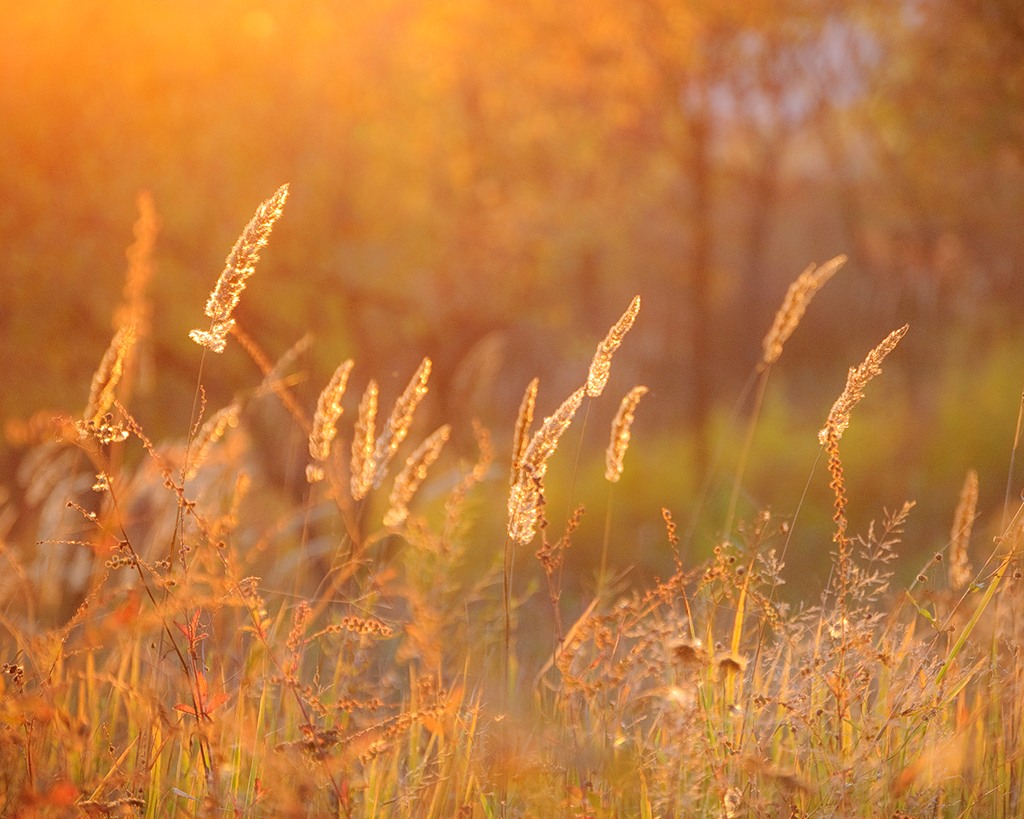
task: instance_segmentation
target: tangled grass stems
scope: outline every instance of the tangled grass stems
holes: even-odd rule
[[[668,577],[611,590],[599,572],[599,591],[562,629],[559,579],[571,538],[586,538],[578,510],[558,537],[545,528],[543,478],[585,396],[579,389],[534,430],[535,382],[526,389],[510,448],[508,520],[473,522],[488,495],[489,436],[475,428],[479,454],[472,468],[436,459],[442,441],[460,431],[443,425],[408,455],[387,499],[369,486],[354,530],[322,578],[296,579],[296,560],[306,562],[304,519],[327,555],[349,500],[347,462],[330,461],[326,498],[306,487],[303,509],[258,471],[252,417],[263,394],[290,395],[289,352],[275,365],[249,340],[262,382],[207,419],[201,378],[186,477],[177,477],[181,444],[160,448],[116,394],[109,418],[64,425],[64,443],[37,453],[51,474],[77,470],[74,483],[54,484],[76,519],[48,542],[90,561],[83,581],[69,571],[58,579],[75,598],[67,615],[43,625],[40,578],[27,551],[0,543],[11,570],[0,581],[0,700],[0,813],[238,813],[246,815],[461,816],[585,814],[592,817],[693,815],[808,816],[828,811],[851,815],[1018,814],[1022,666],[1019,660],[1021,511],[1010,517],[988,560],[976,573],[969,569],[967,534],[985,514],[972,473],[964,481],[947,547],[896,597],[895,551],[913,503],[903,503],[860,536],[851,531],[840,439],[851,409],[900,338],[889,337],[851,376],[824,429],[836,539],[832,572],[819,604],[792,606],[777,593],[803,497],[794,513],[762,512],[742,522],[702,560],[663,512],[673,566]],[[542,601],[514,564],[515,489],[536,490],[534,538],[554,615],[535,610]],[[376,472],[380,429],[360,430],[350,430]],[[601,459],[617,478],[625,449],[621,427]],[[246,429],[227,446],[211,449],[233,415]],[[307,438],[313,424],[298,401],[288,410]],[[504,549],[478,549],[496,526],[504,527]],[[165,558],[165,536],[173,525],[180,550]],[[520,696],[520,681],[533,679],[533,697]],[[119,458],[130,447],[142,458]]]

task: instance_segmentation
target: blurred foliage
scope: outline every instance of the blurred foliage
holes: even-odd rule
[[[1024,259],[1024,14],[1015,0],[880,2],[646,0],[580,3],[414,2],[109,2],[4,3],[0,42],[0,278],[0,355],[5,363],[5,417],[25,416],[42,406],[76,412],[111,332],[138,190],[151,190],[159,216],[149,383],[140,380],[136,405],[153,435],[184,433],[199,356],[187,339],[232,243],[257,203],[288,181],[293,195],[237,316],[273,359],[309,330],[317,337],[306,359],[308,401],[339,360],[349,355],[393,392],[423,354],[435,360],[433,412],[465,433],[474,415],[505,435],[523,385],[537,373],[549,397],[565,393],[603,331],[636,292],[645,298],[632,356],[616,364],[619,388],[642,381],[652,388],[646,432],[671,439],[650,457],[685,451],[685,468],[643,463],[641,475],[688,470],[679,492],[693,490],[723,433],[716,406],[736,396],[786,285],[807,263],[848,251],[852,262],[809,313],[782,360],[786,390],[772,399],[756,443],[772,477],[771,457],[787,457],[790,419],[795,412],[811,437],[850,366],[890,328],[911,321],[901,371],[906,395],[889,383],[881,442],[865,408],[863,444],[850,445],[850,473],[859,474],[858,451],[883,503],[957,484],[965,464],[936,440],[970,441],[976,463],[1005,461],[1019,371],[1015,361],[982,358],[1013,326]],[[229,350],[209,399],[216,405],[251,381],[251,363]],[[980,391],[988,414],[972,439],[963,396]],[[765,479],[753,471],[747,494],[755,499]],[[893,475],[889,458],[912,466]]]

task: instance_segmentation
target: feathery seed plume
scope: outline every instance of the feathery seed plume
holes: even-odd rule
[[[635,296],[628,309],[612,327],[603,341],[599,344],[591,363],[588,374],[586,385],[586,396],[591,397],[598,397],[602,392],[609,378],[611,360],[614,353],[621,344],[625,335],[634,323],[640,307],[640,296]]]
[[[961,591],[971,579],[972,571],[967,554],[975,516],[979,492],[978,475],[973,468],[967,472],[955,513],[951,533],[951,543],[949,553],[948,577],[950,588],[955,591]]]
[[[289,189],[286,183],[258,207],[255,214],[237,240],[226,260],[225,267],[207,301],[205,313],[212,321],[209,330],[194,330],[189,333],[193,341],[216,352],[223,352],[228,334],[234,323],[231,315],[237,304],[249,278],[253,273],[261,251],[266,245],[273,226],[282,213]]]
[[[796,329],[812,298],[847,261],[846,255],[839,255],[817,268],[813,263],[805,269],[789,287],[782,304],[776,314],[772,325],[762,342],[763,350],[762,367],[772,364],[780,357],[784,344]]]
[[[338,366],[328,383],[320,394],[308,442],[309,454],[314,461],[307,466],[307,480],[311,483],[321,480],[324,475],[322,464],[328,460],[332,443],[337,433],[337,422],[343,411],[341,401],[346,389],[349,376],[354,364],[353,359],[348,359]]]
[[[379,390],[376,380],[370,379],[361,400],[353,433],[350,487],[353,499],[358,501],[365,497],[372,486],[374,473],[374,462],[373,458],[375,429]]]
[[[863,397],[863,391],[869,381],[881,372],[881,363],[885,358],[898,344],[908,330],[909,324],[891,332],[878,346],[871,351],[860,365],[849,370],[845,388],[832,407],[825,425],[818,433],[819,442],[825,446],[830,429],[834,434],[837,442],[849,424],[850,414],[853,408]]]
[[[389,509],[382,521],[386,527],[395,527],[400,525],[408,518],[408,506],[424,479],[431,465],[437,460],[444,445],[450,437],[451,426],[446,424],[430,435],[407,459],[403,468],[396,478],[389,499]]]
[[[529,434],[533,419],[535,404],[539,386],[539,378],[535,377],[528,385],[522,399],[514,429],[510,485],[514,486],[519,477],[522,460],[529,442]]]
[[[632,389],[622,400],[612,425],[610,442],[606,454],[606,467],[605,478],[611,482],[617,482],[621,476],[623,469],[623,459],[631,438],[631,429],[634,418],[635,410],[642,396],[648,392],[648,388],[644,386],[637,386]]]
[[[585,389],[580,387],[554,413],[545,419],[539,430],[535,433],[526,449],[521,462],[519,478],[510,491],[508,505],[509,515],[508,534],[515,541],[524,545],[532,540],[535,535],[543,504],[543,480],[546,473],[548,459],[554,454],[561,436],[569,426],[584,397]]]
[[[374,469],[373,486],[378,487],[385,476],[390,462],[400,445],[407,435],[416,409],[427,392],[427,383],[431,370],[431,360],[425,356],[405,390],[398,399],[375,444],[373,456]]]
[[[211,324],[209,330],[194,329],[190,331],[189,338],[199,345],[218,353],[223,352],[226,346],[227,337],[235,323],[234,318],[224,322]]]

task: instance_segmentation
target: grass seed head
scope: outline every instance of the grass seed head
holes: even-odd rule
[[[610,375],[610,367],[613,354],[621,344],[626,334],[633,324],[638,314],[640,307],[640,296],[635,296],[627,310],[612,327],[603,341],[599,344],[591,363],[586,381],[586,396],[591,397],[598,397],[602,393]]]
[[[114,335],[92,379],[88,403],[82,417],[86,421],[98,422],[110,410],[114,403],[116,389],[126,370],[128,357],[136,338],[134,325],[130,323],[120,326]]]
[[[361,400],[353,433],[350,487],[353,499],[358,501],[365,497],[372,487],[374,471],[374,441],[379,389],[375,380],[370,379]]]
[[[313,468],[313,476],[307,469],[307,480],[319,473],[319,479],[323,477],[322,468],[318,468],[317,463],[321,464],[327,461],[333,441],[337,433],[337,422],[343,411],[341,403],[354,362],[350,358],[338,366],[328,383],[320,394],[308,442],[309,453],[315,463],[311,464]]]
[[[146,293],[153,271],[152,255],[159,229],[159,223],[152,196],[148,191],[141,191],[136,198],[139,215],[133,226],[134,242],[126,249],[125,256],[129,263],[122,295],[122,302],[115,313],[114,324],[115,328],[131,322],[135,325],[138,335],[145,336],[148,332],[150,316],[150,309]]]
[[[430,467],[437,459],[450,436],[451,426],[446,424],[430,435],[407,459],[403,468],[396,478],[389,500],[389,509],[383,520],[385,526],[392,527],[401,525],[408,516],[408,506],[425,478]]]
[[[374,446],[373,460],[374,468],[373,486],[378,487],[386,475],[391,460],[408,434],[416,409],[428,391],[427,384],[432,367],[431,360],[425,356],[406,388],[396,402]]]
[[[266,245],[273,227],[281,215],[288,195],[289,186],[285,183],[271,197],[262,203],[237,240],[226,260],[224,269],[208,299],[204,313],[212,320],[210,330],[194,330],[189,334],[193,341],[216,352],[222,352],[225,346],[227,335],[235,322],[231,317],[249,278],[253,273],[261,251]]]
[[[519,544],[529,543],[535,535],[544,504],[543,481],[546,472],[548,459],[554,454],[561,436],[569,426],[584,397],[584,388],[580,388],[567,398],[554,414],[546,418],[541,427],[531,439],[523,455],[519,477],[509,493],[508,508],[509,514],[508,535]]]
[[[241,411],[241,405],[236,401],[218,411],[205,422],[196,435],[191,448],[192,453],[187,466],[186,477],[191,480],[197,475],[199,470],[208,457],[213,446],[231,429],[237,427]]]
[[[762,366],[771,365],[780,357],[784,344],[796,329],[814,295],[825,285],[847,260],[846,256],[840,255],[817,267],[813,264],[803,271],[788,289],[781,306],[775,315],[772,325],[762,342],[763,351]]]
[[[972,469],[967,472],[955,513],[951,533],[948,572],[948,579],[951,590],[959,591],[966,587],[972,576],[972,569],[968,557],[968,549],[977,507],[979,488],[977,472]]]
[[[635,415],[635,410],[642,396],[648,392],[648,388],[644,386],[637,386],[632,389],[622,400],[612,425],[610,442],[606,452],[606,466],[605,477],[609,482],[617,482],[621,476],[623,469],[623,460],[631,438],[631,429]]]
[[[883,341],[870,352],[861,364],[849,370],[845,388],[832,407],[825,425],[818,433],[819,442],[824,446],[831,430],[837,442],[848,426],[852,409],[864,396],[864,389],[871,379],[882,372],[881,363],[885,358],[899,343],[908,330],[909,325],[904,325],[889,334]]]
[[[513,436],[512,465],[510,480],[510,485],[515,485],[520,473],[522,460],[529,442],[529,436],[534,414],[535,404],[539,386],[539,378],[535,377],[526,388],[518,413]]]

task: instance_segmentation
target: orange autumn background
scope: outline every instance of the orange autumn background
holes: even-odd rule
[[[0,815],[460,817],[563,816],[1019,816],[1024,799],[1021,441],[1024,376],[1024,14],[1017,0],[520,0],[0,1],[0,783]],[[240,298],[217,282],[227,263],[259,261]]]
[[[109,339],[140,190],[150,193],[159,222],[150,292],[154,317],[134,398],[155,435],[177,433],[190,408],[195,352],[186,338],[240,223],[279,183],[290,182],[293,200],[238,318],[273,356],[313,332],[303,393],[312,401],[320,380],[343,354],[381,372],[404,372],[426,353],[435,361],[436,416],[467,430],[471,418],[506,427],[524,383],[537,374],[559,392],[570,383],[559,362],[579,359],[635,293],[645,297],[644,315],[621,381],[651,386],[638,430],[673,453],[677,466],[650,465],[675,482],[622,522],[692,495],[729,430],[729,415],[788,282],[805,266],[845,252],[851,260],[795,335],[768,399],[765,439],[751,466],[746,512],[761,504],[768,486],[800,483],[815,447],[813,435],[847,367],[883,334],[904,321],[913,325],[880,413],[891,421],[887,435],[865,424],[874,455],[864,467],[879,476],[859,488],[865,510],[915,497],[924,507],[921,537],[937,537],[947,525],[929,517],[948,506],[965,464],[1005,468],[1022,356],[1015,316],[1022,306],[1024,139],[1022,17],[1015,3],[823,2],[602,2],[585,3],[401,2],[7,4],[0,40],[0,276],[7,294],[0,309],[0,349],[5,365],[3,470],[15,485],[27,420],[37,409],[72,411]],[[952,435],[969,447],[955,459],[934,442]],[[229,398],[232,381],[210,383],[211,402]],[[241,376],[247,364],[231,357],[224,365]],[[893,459],[907,466],[897,473],[877,468]],[[777,444],[784,430],[802,443]]]

